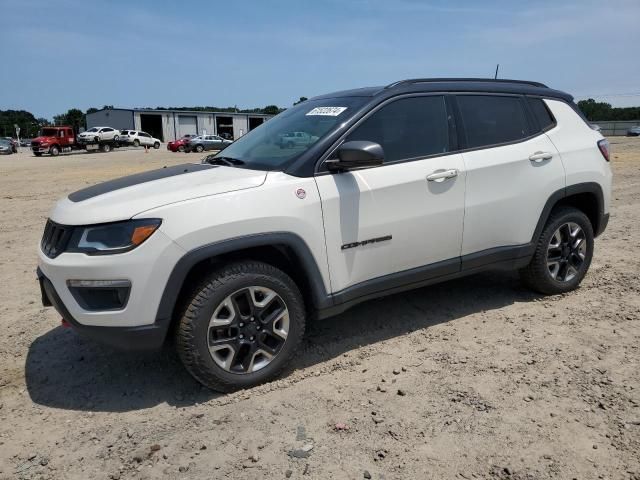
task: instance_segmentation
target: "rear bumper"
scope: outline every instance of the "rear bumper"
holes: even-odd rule
[[[84,325],[80,324],[71,314],[61,299],[52,283],[43,273],[39,267],[36,273],[40,284],[43,307],[53,306],[60,315],[66,321],[80,334],[95,341],[124,350],[156,350],[162,346],[166,337],[169,323],[164,322],[132,327],[111,327]]]

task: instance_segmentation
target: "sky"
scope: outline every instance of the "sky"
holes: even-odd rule
[[[184,106],[206,105],[251,108],[274,104],[286,108],[301,96],[309,97],[338,90],[386,84],[400,79],[419,77],[493,77],[496,63],[500,63],[499,77],[540,81],[552,87],[569,92],[578,99],[591,97],[620,106],[640,105],[640,0],[466,1],[372,0],[251,0],[218,2],[213,0],[93,0],[0,0],[0,52],[0,109],[24,109],[46,119],[72,108]]]

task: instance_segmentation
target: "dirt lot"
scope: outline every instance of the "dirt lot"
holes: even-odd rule
[[[640,479],[640,139],[613,138],[614,195],[609,228],[597,242],[593,265],[580,290],[567,295],[542,298],[522,288],[515,274],[485,274],[371,302],[332,319],[312,325],[300,355],[281,381],[225,396],[206,391],[188,376],[170,350],[154,354],[125,354],[91,343],[62,327],[55,311],[42,308],[35,276],[36,250],[47,214],[56,199],[89,184],[130,173],[198,158],[193,155],[135,151],[39,158],[24,154],[0,157],[0,329],[0,478],[86,479],[163,478],[439,479],[458,478],[537,479]]]

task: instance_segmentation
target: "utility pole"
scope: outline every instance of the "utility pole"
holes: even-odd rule
[[[499,68],[499,64],[497,64],[495,72],[494,79],[497,79],[498,75]]]

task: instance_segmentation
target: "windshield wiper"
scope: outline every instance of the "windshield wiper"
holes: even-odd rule
[[[203,163],[208,163],[214,165],[236,166],[246,164],[242,160],[229,157],[221,156],[207,156],[203,161]]]

